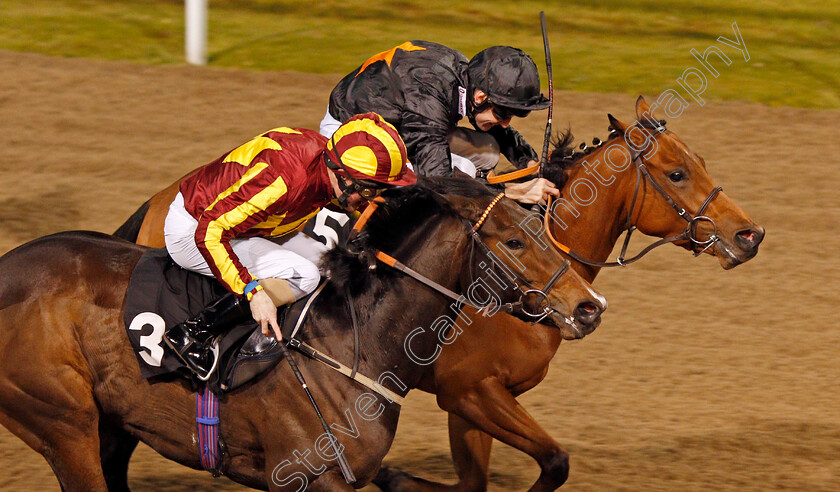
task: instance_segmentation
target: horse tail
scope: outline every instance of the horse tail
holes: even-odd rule
[[[150,204],[150,200],[148,200],[135,211],[128,220],[124,223],[115,231],[113,235],[120,238],[125,239],[132,242],[136,242],[139,232],[149,208]]]

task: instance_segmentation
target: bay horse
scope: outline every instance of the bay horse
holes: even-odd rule
[[[615,134],[588,154],[570,152],[571,134],[557,142],[544,176],[556,184],[569,205],[555,203],[549,227],[554,237],[592,263],[605,263],[623,232],[631,225],[648,236],[678,237],[688,225],[650,181],[639,174],[637,163],[624,162],[621,172],[608,166],[621,167],[618,155],[632,156],[633,150],[646,148],[644,138],[654,139],[655,152],[641,159],[651,177],[683,208],[693,214],[713,195],[703,214],[711,220],[701,220],[695,232],[702,244],[713,233],[719,238],[704,253],[716,257],[723,269],[730,269],[754,257],[766,232],[723,192],[715,192],[717,187],[707,171],[704,159],[695,153],[673,131],[641,132],[609,115]],[[419,385],[420,390],[436,394],[439,406],[448,412],[450,447],[460,482],[450,485],[430,482],[389,467],[384,468],[374,482],[385,490],[416,491],[462,491],[485,490],[488,484],[490,454],[494,438],[511,445],[525,441],[550,450],[553,440],[516,402],[515,397],[535,387],[545,376],[562,339],[552,328],[529,325],[508,317],[493,317],[473,324],[443,351]],[[476,342],[503,336],[507,341],[504,357],[489,357],[469,350]],[[584,178],[597,186],[597,199],[585,207],[574,201],[574,185]],[[572,265],[589,283],[594,281],[601,268],[572,259]],[[659,120],[643,98],[636,100],[637,123]],[[477,424],[483,415],[494,415],[495,428]],[[690,250],[696,244],[685,238],[673,243]],[[464,386],[474,389],[466,393],[453,391]]]
[[[648,180],[639,180],[638,167],[629,161],[634,149],[645,148],[644,138],[655,139],[656,153],[642,158],[650,174],[686,211],[697,212],[714,192],[714,196],[702,213],[715,221],[717,240],[703,253],[715,256],[723,268],[729,269],[755,256],[765,233],[724,193],[718,192],[702,158],[695,153],[672,131],[652,134],[632,130],[632,126],[610,117],[615,135],[591,153],[568,156],[567,141],[553,152],[546,170],[546,176],[559,187],[565,200],[553,203],[549,228],[554,237],[593,262],[604,262],[629,224],[649,236],[678,237],[688,226]],[[514,398],[542,382],[563,337],[555,328],[523,322],[510,316],[498,315],[477,320],[462,329],[457,339],[443,349],[418,384],[419,389],[436,395],[439,407],[449,413],[450,447],[460,482],[447,486],[418,479],[392,468],[384,468],[374,482],[385,490],[483,490],[487,487],[492,439],[496,439],[531,455],[542,469],[538,483],[549,491],[565,482],[568,472],[568,454]],[[122,235],[141,244],[163,246],[163,220],[180,184],[181,179],[152,197],[119,229]],[[587,184],[597,188],[597,198],[583,207],[573,199],[583,193],[573,188]],[[573,268],[591,283],[601,268],[571,259]],[[638,123],[658,119],[641,96],[635,106]],[[692,233],[703,243],[715,232],[711,221],[701,220]],[[505,342],[494,351],[477,353],[470,347],[499,340]],[[695,243],[687,238],[674,243],[690,250]],[[613,165],[623,164],[621,172],[607,168],[607,152]],[[540,217],[530,216],[527,225],[540,224]],[[668,178],[677,171],[682,176],[678,182]],[[628,155],[628,163],[619,163],[619,155]],[[463,308],[470,319],[475,319],[470,307]]]
[[[201,466],[196,436],[194,388],[184,379],[151,383],[143,379],[125,333],[122,313],[130,273],[146,248],[106,234],[79,231],[54,234],[29,242],[0,257],[0,423],[46,458],[64,491],[127,490],[128,459],[139,440],[166,457],[197,470]],[[462,293],[488,274],[501,276],[489,254],[516,264],[514,288],[490,289],[499,303],[527,301],[522,285],[546,286],[545,301],[552,311],[547,319],[563,337],[578,338],[596,329],[604,306],[600,296],[570,268],[560,252],[539,252],[535,240],[517,227],[527,214],[511,200],[494,200],[494,192],[468,178],[454,178],[386,192],[387,201],[372,216],[359,240],[362,255],[336,249],[325,259],[334,277],[314,303],[302,331],[304,341],[338,360],[352,360],[354,343],[345,292],[353,296],[360,329],[360,371],[401,395],[417,385],[426,368],[407,358],[406,341],[420,327],[438,327],[438,332],[414,337],[410,350],[425,355],[453,334],[453,327],[439,324],[452,315],[452,300],[383,264],[372,271],[365,257],[383,250],[446,288]],[[392,442],[400,406],[371,393],[321,363],[294,355],[333,430],[358,480],[351,484],[344,483],[331,448],[320,440],[321,428],[287,364],[281,364],[254,382],[227,394],[220,405],[220,428],[224,443],[220,471],[232,480],[259,489],[278,490],[287,485],[308,485],[313,490],[351,490],[367,484],[375,475]],[[483,341],[472,348],[478,352],[499,349]],[[483,223],[476,234],[468,234],[469,226]]]

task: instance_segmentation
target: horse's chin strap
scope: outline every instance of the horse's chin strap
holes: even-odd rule
[[[520,297],[517,301],[500,305],[499,310],[510,314],[519,313],[529,317],[535,324],[556,311],[547,304],[548,293],[560,278],[570,267],[570,262],[566,259],[542,289],[537,289],[501,261],[480,239],[477,232],[471,232],[473,244],[478,246],[494,266],[503,271],[504,275],[513,282],[513,290],[520,291]],[[524,299],[531,296],[536,297],[534,305],[543,308],[535,312],[530,312]]]
[[[637,261],[654,249],[665,244],[673,243],[679,241],[691,241],[693,255],[698,256],[710,248],[721,239],[717,236],[717,227],[713,219],[703,214],[715,197],[722,191],[722,187],[718,186],[711,191],[697,211],[696,215],[692,216],[671,197],[667,192],[650,174],[642,159],[641,151],[634,150],[632,160],[637,170],[636,184],[625,226],[626,234],[620,254],[615,262],[599,262],[586,259],[555,238],[551,232],[550,224],[551,196],[548,201],[544,216],[544,228],[549,238],[556,247],[577,261],[586,265],[600,268],[609,267],[626,266]],[[636,204],[643,176],[687,224],[686,229],[676,235],[663,238],[644,248],[641,252],[629,259],[625,258],[632,233],[637,229],[632,223],[633,214]],[[701,241],[695,237],[697,222],[706,221],[711,223],[714,231],[707,240]]]

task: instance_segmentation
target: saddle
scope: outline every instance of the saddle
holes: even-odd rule
[[[141,258],[131,276],[124,309],[124,320],[128,336],[144,378],[148,379],[174,374],[192,377],[192,372],[164,345],[163,336],[165,330],[199,313],[208,305],[227,292],[215,278],[185,270],[174,263],[164,248],[147,250]],[[277,340],[263,336],[259,325],[252,319],[232,327],[220,338],[214,351],[218,351],[218,366],[205,384],[218,395],[238,388],[253,380],[277,364],[283,358]],[[300,347],[300,341],[295,339],[309,306],[323,287],[323,283],[314,293],[282,308],[278,314],[278,323],[281,327],[285,343]]]

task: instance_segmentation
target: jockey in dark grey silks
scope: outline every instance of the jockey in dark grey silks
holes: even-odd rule
[[[500,153],[518,168],[536,164],[538,159],[536,152],[510,124],[513,116],[524,117],[534,110],[546,109],[550,103],[540,92],[539,75],[534,61],[523,51],[507,46],[496,46],[485,49],[469,60],[460,52],[439,44],[425,41],[410,41],[372,57],[340,81],[331,94],[327,113],[321,123],[320,132],[329,137],[341,123],[360,112],[375,111],[396,127],[405,141],[410,162],[416,172],[423,175],[448,175],[457,168],[473,176],[483,177],[497,165]],[[542,178],[536,178],[524,183],[506,183],[506,196],[524,203],[534,203],[560,193],[552,183]],[[476,130],[459,127],[458,122],[466,116]]]

